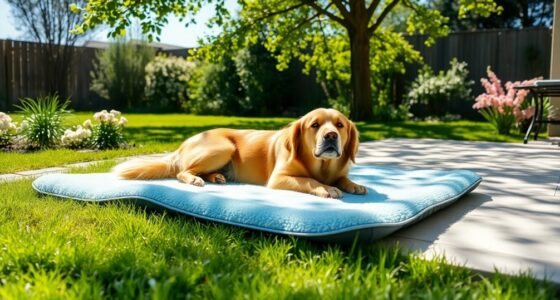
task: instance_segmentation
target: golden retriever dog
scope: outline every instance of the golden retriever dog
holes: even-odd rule
[[[367,194],[366,188],[351,181],[347,176],[349,169],[354,161],[358,150],[359,141],[358,132],[355,125],[337,110],[320,108],[312,111],[279,131],[255,130],[215,129],[202,132],[189,138],[174,152],[160,160],[132,160],[117,166],[114,170],[122,179],[152,179],[176,177],[179,181],[197,186],[204,186],[205,180],[214,183],[223,183],[230,181],[262,185],[275,189],[291,190],[328,198],[342,198],[342,191],[355,194]]]

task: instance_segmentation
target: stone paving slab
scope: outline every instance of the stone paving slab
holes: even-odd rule
[[[5,182],[9,181],[18,180],[24,178],[20,175],[14,174],[1,174],[0,177],[0,182]]]
[[[68,164],[63,165],[67,168],[82,168],[89,167],[89,166],[103,162],[104,161],[90,161],[88,162],[75,163],[69,164]]]
[[[67,164],[62,167],[55,167],[15,172],[14,174],[0,174],[0,182],[5,182],[24,179],[33,178],[52,173],[63,173],[67,172],[72,168],[82,168],[86,167],[103,162],[103,161],[94,161],[77,163]],[[159,153],[157,154],[141,155],[130,157],[125,157],[115,158],[114,160],[120,161],[129,159],[134,158],[147,158],[151,159],[164,156],[168,153]]]
[[[60,173],[68,170],[66,169],[68,168],[60,167],[50,167],[52,168],[48,168],[33,170],[15,172],[16,175],[27,176],[25,177],[33,176],[37,176],[45,174],[54,173]]]
[[[545,278],[560,285],[560,206],[560,147],[542,142],[525,145],[519,144],[421,139],[389,139],[381,141],[362,143],[358,159],[359,164],[391,165],[408,168],[449,169],[468,169],[476,172],[483,177],[483,181],[477,189],[456,203],[409,227],[397,232],[384,241],[389,244],[397,242],[406,249],[419,252],[428,259],[443,254],[451,261],[482,272],[490,273],[497,269],[508,274],[518,274],[524,271],[532,271],[537,278]]]

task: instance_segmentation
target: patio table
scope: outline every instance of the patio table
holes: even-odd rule
[[[542,125],[547,123],[552,124],[560,124],[560,119],[552,119],[547,116],[543,120],[544,102],[544,97],[560,97],[560,80],[538,80],[530,85],[518,85],[513,88],[519,90],[524,89],[529,91],[535,101],[535,111],[532,118],[523,140],[524,144],[526,144],[533,128],[535,126],[534,135],[534,140],[538,140],[538,135],[541,129]]]

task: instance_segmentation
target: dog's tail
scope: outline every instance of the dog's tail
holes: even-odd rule
[[[120,164],[113,168],[112,172],[116,173],[120,178],[127,179],[158,179],[175,177],[177,174],[176,162],[170,156],[154,160],[146,159],[133,159]]]

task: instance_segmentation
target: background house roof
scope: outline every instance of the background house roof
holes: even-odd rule
[[[150,45],[148,46],[161,50],[181,50],[186,49],[185,47],[167,44],[161,43],[153,42],[148,44]],[[87,41],[84,45],[86,47],[102,49],[108,48],[108,46],[115,42],[105,41],[99,41],[89,40],[91,41]],[[145,41],[139,40],[134,39],[130,41],[137,44],[141,44]]]

